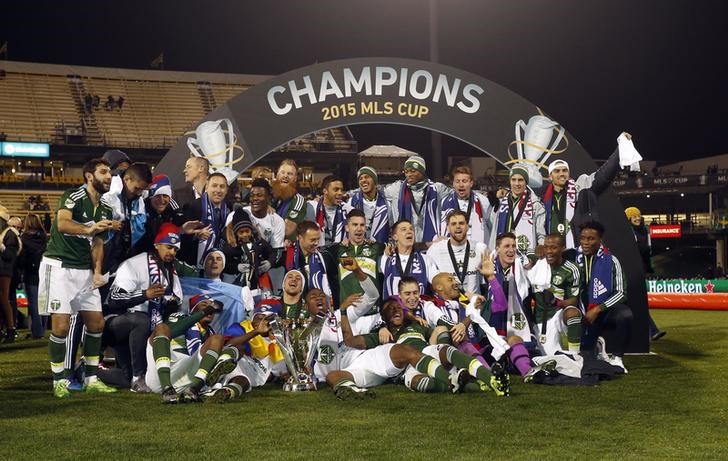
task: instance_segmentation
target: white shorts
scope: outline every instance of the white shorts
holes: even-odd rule
[[[176,391],[179,392],[184,390],[191,385],[193,379],[199,368],[202,357],[200,348],[197,353],[190,356],[183,354],[172,352],[171,356],[170,373],[171,382]],[[159,380],[151,343],[147,343],[146,355],[147,361],[147,369],[145,377],[145,381],[152,391],[156,393],[162,393],[162,388]]]
[[[440,350],[448,346],[444,344],[427,345],[422,351],[422,353],[429,356],[434,358],[440,363]],[[404,377],[404,383],[407,388],[412,389],[411,386],[412,380],[415,376],[423,374],[414,367],[409,364],[405,370]]]
[[[546,333],[544,337],[541,337],[542,325],[541,323],[536,325],[536,330],[539,335],[538,339],[541,347],[543,348],[545,354],[552,355],[556,353],[565,351],[562,346],[561,341],[562,334],[566,334],[567,330],[566,324],[563,320],[563,316],[564,310],[558,310],[546,323]]]
[[[38,303],[40,315],[57,314],[70,314],[82,311],[93,311],[100,312],[102,308],[99,290],[93,288],[93,272],[89,269],[82,269],[62,268],[62,261],[43,257],[39,269],[39,280]]]
[[[394,345],[390,343],[366,350],[360,355],[347,367],[342,370],[351,373],[357,386],[365,388],[377,386],[383,384],[387,379],[399,376],[402,372],[404,368],[397,368],[392,361],[390,356],[390,352]]]
[[[259,387],[264,385],[267,381],[271,373],[270,361],[268,357],[261,360],[248,356],[242,356],[239,360],[235,369],[224,377],[222,381],[223,385],[228,383],[235,377],[243,376],[249,381],[250,385],[246,392],[250,392],[253,387]]]

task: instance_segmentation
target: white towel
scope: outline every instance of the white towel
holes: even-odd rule
[[[529,270],[527,272],[528,279],[535,292],[541,292],[547,289],[551,284],[551,267],[544,258],[538,260],[536,264]]]
[[[639,162],[643,159],[634,146],[633,141],[626,136],[626,133],[622,132],[617,139],[619,152],[619,161],[622,168],[629,166],[631,171],[640,171]]]
[[[474,294],[471,298],[466,308],[465,314],[481,328],[486,335],[492,347],[491,356],[497,360],[498,360],[511,348],[508,344],[497,332],[493,327],[489,325],[481,315],[478,309],[475,307],[478,296]]]

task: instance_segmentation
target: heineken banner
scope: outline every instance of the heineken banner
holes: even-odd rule
[[[478,148],[485,155],[508,167],[518,162],[526,164],[532,177],[546,177],[548,164],[555,159],[565,159],[569,164],[572,177],[596,171],[596,164],[569,132],[544,110],[504,87],[481,77],[455,68],[429,62],[395,58],[360,58],[320,63],[292,71],[263,82],[237,95],[193,125],[159,163],[157,170],[168,174],[175,190],[182,189],[184,164],[190,155],[207,157],[213,170],[223,173],[230,181],[269,153],[295,139],[314,132],[345,125],[368,124],[403,124],[443,133]],[[599,197],[599,216],[607,227],[605,242],[622,263],[632,288],[629,297],[635,320],[630,352],[646,352],[648,348],[646,294],[643,288],[644,275],[633,235],[624,217],[623,208],[613,190],[609,189]],[[598,156],[603,159],[614,151],[619,132],[613,132],[613,141],[599,148]]]
[[[676,279],[672,280],[646,280],[646,287],[648,294],[649,308],[669,308],[711,310],[728,310],[728,279]]]

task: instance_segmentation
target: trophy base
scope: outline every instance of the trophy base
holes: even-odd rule
[[[306,375],[299,375],[297,382],[293,377],[289,378],[287,382],[283,386],[283,390],[287,392],[294,392],[313,391],[317,390],[316,382]]]

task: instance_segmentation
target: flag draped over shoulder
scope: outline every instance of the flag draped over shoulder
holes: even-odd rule
[[[219,281],[201,278],[191,277],[180,277],[183,293],[186,300],[190,297],[195,295],[204,293],[209,295],[216,300],[221,301],[224,305],[223,312],[216,314],[211,326],[214,331],[222,332],[228,327],[243,320],[246,316],[245,306],[241,300],[243,298],[240,286],[233,285]],[[189,305],[186,301],[182,306],[186,310]]]

